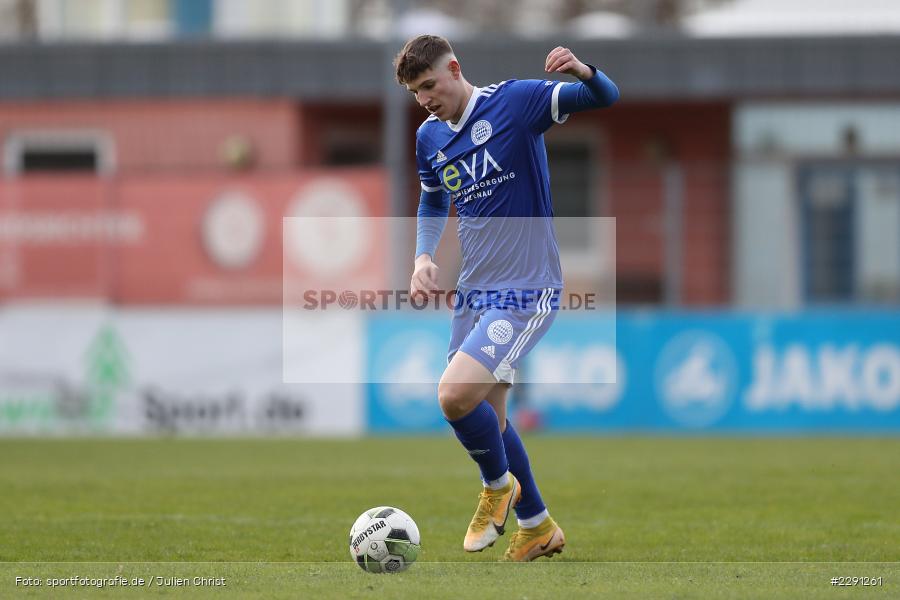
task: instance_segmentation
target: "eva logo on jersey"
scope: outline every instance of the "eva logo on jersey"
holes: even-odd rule
[[[503,168],[492,156],[486,147],[469,156],[447,165],[441,171],[441,179],[446,189],[452,192],[458,191],[464,184],[471,185],[486,177],[492,171],[503,172]]]

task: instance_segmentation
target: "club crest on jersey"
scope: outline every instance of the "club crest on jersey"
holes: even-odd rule
[[[486,142],[492,136],[492,125],[486,120],[480,120],[472,125],[471,132],[471,139],[474,145],[480,145]]]

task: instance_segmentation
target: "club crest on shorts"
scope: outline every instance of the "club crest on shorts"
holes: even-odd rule
[[[492,125],[486,120],[479,120],[471,127],[471,139],[474,145],[480,145],[486,142],[492,136]]]
[[[511,340],[513,333],[513,328],[510,322],[504,319],[499,319],[489,323],[487,330],[487,334],[490,340],[496,344],[501,345],[507,344]]]

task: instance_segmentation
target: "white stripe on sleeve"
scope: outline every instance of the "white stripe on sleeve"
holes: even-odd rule
[[[554,88],[552,93],[551,110],[551,115],[554,122],[561,124],[565,123],[569,116],[568,114],[560,115],[559,112],[558,100],[561,87],[566,84],[563,82],[559,82]]]

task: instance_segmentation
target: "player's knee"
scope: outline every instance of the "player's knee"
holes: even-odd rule
[[[480,400],[473,395],[465,384],[441,382],[438,387],[438,398],[441,409],[447,419],[452,420],[456,420],[463,417],[470,412],[477,404]]]

